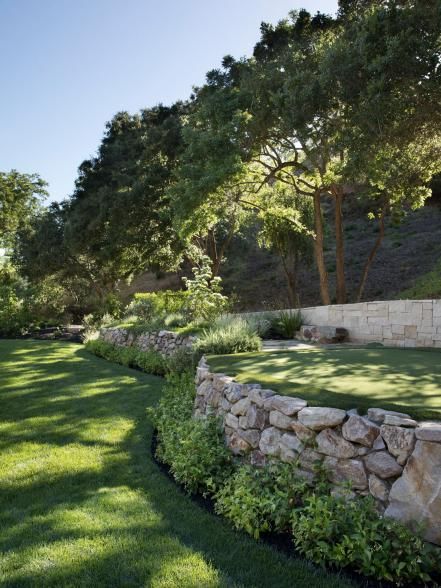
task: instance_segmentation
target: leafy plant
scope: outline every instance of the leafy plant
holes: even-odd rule
[[[87,341],[85,346],[88,351],[107,360],[129,367],[136,367],[147,373],[155,375],[164,375],[167,371],[167,361],[161,354],[153,350],[147,351],[141,351],[135,347],[120,347],[104,341],[100,339],[92,339]]]
[[[197,352],[201,354],[232,354],[242,352],[246,352],[259,351],[261,347],[261,341],[254,329],[245,319],[238,317],[223,318],[215,323],[212,328],[205,330],[199,337],[196,342],[194,347]]]
[[[180,374],[186,373],[190,373],[194,375],[198,359],[194,352],[190,348],[186,347],[181,347],[176,349],[174,353],[167,358],[167,369],[169,373]]]
[[[200,264],[192,269],[194,275],[193,279],[185,277],[183,279],[188,291],[187,309],[192,320],[200,318],[206,320],[212,320],[224,312],[227,306],[228,298],[221,293],[221,278],[217,276],[213,277],[210,259],[207,255],[202,255],[200,259]]]
[[[367,498],[360,500],[349,501],[329,496],[312,495],[306,499],[304,507],[292,513],[292,528],[295,545],[305,556],[319,564],[331,563],[341,567],[351,567],[365,575],[391,581],[399,585],[409,582],[429,582],[431,574],[441,565],[440,551],[426,543],[401,524],[389,518],[383,518],[378,515],[373,499]]]
[[[192,412],[195,392],[192,374],[179,375],[172,376],[165,387],[163,396],[156,409],[151,413],[158,432],[158,442],[157,455],[160,460],[168,464],[175,479],[180,483],[190,492],[202,491],[207,492],[216,490],[231,472],[232,464],[231,454],[225,445],[222,431],[216,418],[212,417],[201,420],[192,419]]]
[[[289,526],[292,509],[296,507],[305,494],[310,492],[304,479],[300,478],[292,464],[286,464],[279,462],[275,462],[263,468],[258,468],[248,465],[242,465],[216,494],[216,512],[231,520],[237,529],[242,529],[257,539],[261,533],[269,531],[285,531]]]
[[[303,323],[303,319],[300,310],[281,310],[273,320],[271,327],[276,333],[276,334],[286,339],[293,339],[295,336],[297,331],[299,331]]]

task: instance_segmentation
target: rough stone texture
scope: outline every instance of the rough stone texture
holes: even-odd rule
[[[241,455],[249,451],[251,447],[235,430],[227,439],[227,444],[233,454],[237,455]]]
[[[271,390],[260,389],[256,388],[252,388],[249,392],[248,396],[250,399],[250,401],[257,405],[259,408],[263,408],[265,400],[275,395],[275,393]]]
[[[376,423],[381,424],[383,423],[386,416],[389,415],[395,416],[403,418],[411,418],[408,414],[392,411],[385,410],[380,408],[370,408],[367,413],[368,419]]]
[[[384,423],[385,425],[389,425],[405,427],[415,427],[419,424],[414,420],[410,418],[399,417],[395,415],[388,415],[390,414],[386,415],[384,419]]]
[[[287,447],[291,450],[296,452],[299,453],[303,450],[303,445],[296,435],[289,433],[284,433],[281,439],[281,444],[286,446]]]
[[[383,450],[386,449],[386,446],[382,437],[380,433],[373,444],[372,449],[372,450],[377,451]]]
[[[231,383],[228,387],[227,389],[226,396],[229,402],[234,403],[238,402],[244,395],[243,392],[243,388],[244,387],[239,384],[235,383]]]
[[[164,357],[169,357],[175,353],[177,349],[184,348],[190,349],[194,342],[195,338],[191,336],[183,336],[173,332],[164,330],[147,333],[135,334],[126,329],[120,328],[104,328],[100,330],[99,338],[116,346],[127,347],[133,346],[138,348],[142,351],[153,350],[159,351]]]
[[[388,513],[407,522],[414,518],[418,522],[427,524],[427,537],[439,542],[439,522],[441,478],[441,422],[416,423],[408,415],[376,408],[370,409],[367,416],[360,416],[354,410],[347,413],[339,409],[322,407],[305,407],[305,401],[282,396],[261,388],[258,384],[241,384],[222,374],[213,374],[203,357],[199,364],[195,380],[196,388],[193,417],[204,419],[211,415],[220,419],[223,424],[226,444],[237,458],[259,468],[274,459],[293,464],[309,484],[317,477],[316,466],[322,462],[327,468],[329,480],[336,486],[331,492],[349,499],[358,496],[373,495],[378,512],[382,515],[388,507]],[[351,484],[351,491],[347,492],[341,485],[347,482]],[[394,492],[389,493],[392,483]]]
[[[402,472],[402,468],[392,456],[386,451],[380,451],[368,455],[363,459],[368,470],[383,479],[399,476]]]
[[[254,449],[256,449],[259,445],[260,438],[260,434],[257,430],[251,429],[244,430],[245,429],[240,429],[237,429],[237,434],[243,439]]]
[[[308,442],[312,441],[316,437],[316,433],[310,429],[309,429],[296,420],[291,421],[291,429],[295,432],[297,436],[301,441]]]
[[[280,412],[287,416],[291,416],[298,413],[302,408],[306,407],[307,404],[305,400],[299,398],[295,398],[284,396],[278,395],[274,395],[269,402],[268,408],[271,410],[275,410]]]
[[[274,427],[269,427],[262,432],[259,447],[263,454],[268,455],[275,456],[279,454],[280,449],[279,447],[282,435],[278,429]]]
[[[248,409],[247,414],[247,427],[262,430],[264,429],[268,422],[268,413],[262,409],[257,407],[253,402]]]
[[[334,427],[342,423],[346,416],[346,412],[343,410],[334,408],[318,407],[305,407],[298,414],[298,419],[300,423],[309,428],[316,431],[319,431],[329,427]]]
[[[351,415],[346,423],[345,422],[342,428],[342,433],[344,438],[349,441],[361,444],[367,447],[371,447],[378,436],[380,432],[380,428],[375,424],[371,422],[366,418],[354,415]]]
[[[332,429],[328,428],[319,433],[316,438],[316,447],[317,451],[328,456],[344,459],[355,457],[357,454],[357,449],[353,444],[346,440],[340,435]]]
[[[415,432],[416,439],[424,441],[428,441],[441,443],[441,423],[431,422],[421,422]]]
[[[237,429],[239,425],[239,418],[231,413],[227,413],[224,420],[225,425],[233,429]]]
[[[231,411],[235,416],[244,416],[247,412],[250,406],[250,402],[249,398],[245,397],[238,401],[232,406]]]
[[[415,442],[415,433],[413,429],[410,429],[388,425],[381,425],[381,434],[387,446],[389,452],[396,457],[399,464],[404,465],[413,450]]]
[[[285,415],[277,410],[270,411],[269,420],[271,425],[279,428],[287,430],[291,429],[292,418]]]
[[[368,484],[368,479],[363,464],[360,460],[352,459],[339,459],[332,457],[326,457],[323,464],[327,471],[329,481],[338,485],[350,482],[353,489],[357,489],[362,490],[367,488]]]
[[[386,482],[385,482],[374,474],[369,474],[369,490],[372,496],[378,500],[385,502],[388,500],[389,492],[389,487]]]
[[[424,525],[424,538],[441,546],[441,444],[423,441],[417,441],[415,449],[408,461],[402,476],[392,486],[389,497],[390,502],[385,514],[413,526],[415,521]]]
[[[319,464],[323,461],[324,457],[323,455],[307,447],[300,455],[299,461],[302,466],[306,471],[310,471],[314,472],[318,464]]]

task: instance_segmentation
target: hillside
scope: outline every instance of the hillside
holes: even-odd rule
[[[384,240],[373,263],[365,289],[364,300],[403,298],[441,297],[441,201],[433,196],[421,210],[410,211],[400,225],[387,220]],[[236,235],[230,247],[221,272],[225,291],[234,298],[236,308],[249,310],[288,306],[284,274],[278,256],[271,252],[259,248],[256,241],[257,227],[250,227],[241,234]],[[363,266],[378,234],[378,224],[360,216],[360,211],[347,208],[345,215],[345,237],[348,293],[350,301],[354,302]],[[307,267],[302,267],[299,276],[299,285],[301,306],[309,306],[320,304],[317,273],[313,264]],[[167,287],[178,288],[180,281],[179,276],[171,275],[157,279],[153,274],[147,273],[134,280],[126,294],[136,291],[148,291]],[[331,231],[327,231],[326,244],[326,261],[331,283],[331,291],[334,291],[335,265],[335,247],[330,236]],[[333,222],[333,210],[328,208],[325,214],[328,225]]]

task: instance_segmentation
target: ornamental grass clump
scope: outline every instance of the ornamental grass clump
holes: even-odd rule
[[[202,332],[195,344],[195,350],[201,354],[232,354],[242,352],[248,352],[259,351],[261,348],[261,340],[255,330],[254,326],[241,317],[224,317],[217,320],[212,327]]]

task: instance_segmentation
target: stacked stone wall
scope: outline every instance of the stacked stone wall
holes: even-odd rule
[[[152,332],[146,332],[137,334],[127,329],[121,328],[103,328],[100,331],[99,339],[117,346],[126,347],[134,346],[143,351],[154,350],[166,357],[173,355],[178,349],[191,347],[195,338],[191,336],[185,336],[169,331],[163,330]]]
[[[365,415],[330,407],[310,407],[305,399],[280,395],[257,384],[240,384],[231,377],[211,371],[203,357],[197,369],[194,418],[204,418],[209,415],[220,416],[225,435],[225,441],[233,454],[258,467],[273,459],[295,464],[300,474],[310,481],[317,475],[317,465],[321,464],[332,486],[332,494],[351,497],[372,495],[377,502],[380,512],[400,520],[416,530],[421,525],[426,539],[441,546],[441,422],[417,422],[406,414],[373,407]]]
[[[388,346],[407,347],[441,347],[441,300],[397,300],[391,301],[368,302],[353,304],[324,306],[301,309],[305,324],[342,327],[348,330],[350,341],[363,343],[370,342],[380,342]]]

